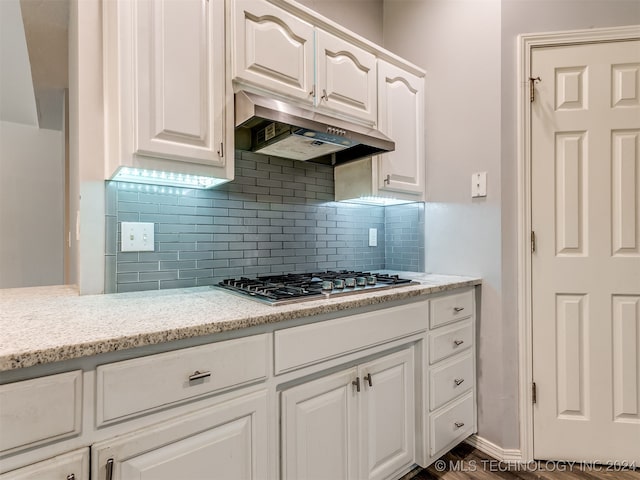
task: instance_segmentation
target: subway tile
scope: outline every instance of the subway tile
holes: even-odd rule
[[[169,261],[178,259],[178,251],[168,252],[161,252],[155,251],[157,252],[139,252],[138,256],[140,262],[144,262],[161,261],[165,260]]]
[[[178,218],[179,223],[193,223],[191,222],[183,222],[179,221],[180,216],[179,218],[174,215],[160,214],[144,213],[140,213],[139,218],[140,222],[165,223],[175,223],[177,218]]]
[[[224,251],[219,251],[213,252],[213,258],[216,259],[233,259],[244,258],[244,254],[247,252],[240,251],[236,251],[222,250]]]
[[[254,210],[233,209],[229,209],[229,216],[231,217],[246,218],[256,218],[257,216],[258,211]]]
[[[283,201],[283,197],[281,196],[277,196],[273,194],[262,195],[258,194],[256,198],[258,202],[271,203],[282,203]]]
[[[179,272],[179,279],[195,278],[204,277],[209,277],[213,276],[213,269],[208,269],[203,269],[181,270]]]
[[[117,221],[118,223],[125,222],[135,222],[140,221],[139,217],[141,216],[137,213],[129,212],[118,212],[117,215]]]
[[[230,250],[255,250],[258,244],[257,242],[249,241],[247,242],[234,242],[229,246]]]
[[[159,282],[156,281],[152,282],[125,283],[122,284],[118,283],[117,288],[118,293],[131,292],[151,290],[155,290],[159,289],[158,283]]]
[[[214,270],[216,277],[231,278],[239,277],[243,275],[243,267],[230,267],[228,268],[219,268]]]
[[[161,223],[157,225],[157,231],[159,234],[170,233],[188,233],[196,231],[196,225],[191,225],[172,223]]]
[[[139,275],[140,282],[152,281],[167,280],[174,280],[178,278],[178,271],[161,271],[159,272],[141,272]]]
[[[117,293],[117,287],[116,280],[117,276],[116,263],[116,255],[105,255],[105,272],[104,287],[105,293]]]
[[[242,218],[230,217],[213,217],[213,224],[216,225],[242,225],[244,221]]]
[[[187,251],[196,251],[196,244],[193,242],[173,242],[171,243],[160,243],[158,246],[158,250],[163,252],[170,251],[180,251],[178,252]]]
[[[118,225],[116,217],[108,215],[105,219],[105,253],[108,255],[114,255],[117,253],[118,233]]]
[[[207,208],[205,207],[201,207],[178,205],[159,205],[159,213],[163,214],[180,215],[195,215],[198,209]]]
[[[180,233],[178,241],[183,242],[210,242],[214,240],[214,234],[210,233]]]
[[[159,282],[160,286],[159,287],[160,289],[183,288],[195,287],[197,283],[195,279],[183,279],[179,280],[162,280]]]
[[[188,269],[192,269],[196,268],[196,260],[181,260],[177,261],[160,261],[160,270],[175,270]]]
[[[210,251],[216,251],[229,250],[229,243],[225,241],[219,241],[215,242],[198,242],[195,246],[194,250],[201,252]]]
[[[206,250],[204,251],[183,251],[179,252],[179,260],[198,260],[213,259],[215,254],[218,253],[210,250]]]
[[[213,200],[209,198],[200,198],[194,197],[182,196],[178,198],[178,205],[184,206],[203,207],[211,207]]]
[[[157,271],[159,266],[159,262],[118,262],[117,267],[117,272],[120,273],[132,272],[136,272]]]
[[[214,217],[206,215],[194,215],[196,216],[188,215],[179,215],[178,218],[178,223],[187,224],[195,224],[200,225],[213,224],[213,219]]]
[[[201,233],[210,233],[215,235],[218,234],[224,234],[229,233],[229,225],[196,225],[196,232]]]
[[[230,266],[230,259],[217,259],[215,260],[204,260],[198,261],[197,266],[198,269],[207,269],[224,268]]]
[[[138,252],[122,252],[118,251],[117,254],[117,259],[118,263],[123,262],[137,262],[139,261],[139,257]]]

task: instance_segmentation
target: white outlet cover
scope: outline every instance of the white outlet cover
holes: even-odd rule
[[[369,246],[377,246],[377,229],[375,228],[369,228]]]
[[[471,194],[472,198],[483,197],[487,197],[487,172],[477,172],[472,174],[471,185]]]
[[[154,223],[142,222],[121,222],[121,252],[140,251],[154,251]]]

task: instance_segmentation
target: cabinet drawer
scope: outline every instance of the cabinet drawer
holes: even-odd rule
[[[0,447],[0,452],[5,453],[78,434],[81,430],[82,396],[82,372],[79,370],[70,372],[2,385],[0,387]]]
[[[446,447],[451,447],[471,434],[474,430],[474,414],[473,395],[471,392],[442,411],[432,415],[430,419],[430,454],[433,456]]]
[[[471,389],[474,383],[474,372],[473,357],[470,355],[466,355],[459,359],[456,359],[443,365],[432,369],[430,376],[430,410],[434,410],[456,397]]]
[[[426,301],[400,306],[302,326],[275,331],[275,370],[276,374],[336,357],[426,330],[427,326]]]
[[[431,365],[443,359],[468,349],[474,344],[472,323],[469,319],[462,324],[457,324],[431,333],[429,339],[429,357]]]
[[[264,334],[160,354],[105,365],[97,367],[97,425],[121,419],[130,415],[148,411],[164,406],[264,379],[267,375],[268,335]]]
[[[430,326],[432,328],[462,319],[470,317],[473,313],[473,290],[469,290],[464,292],[455,294],[450,294],[437,298],[430,300]]]

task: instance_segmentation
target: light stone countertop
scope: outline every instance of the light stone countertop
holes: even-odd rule
[[[99,295],[79,295],[75,286],[64,286],[0,289],[0,372],[94,355],[239,329],[388,302],[480,284],[480,278],[407,272],[401,272],[401,276],[419,281],[421,285],[416,285],[316,300],[280,306],[271,306],[235,295],[218,288],[204,287]]]

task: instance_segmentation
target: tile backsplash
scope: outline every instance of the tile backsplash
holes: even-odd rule
[[[211,285],[225,278],[273,273],[318,271],[339,269],[372,270],[388,269],[422,271],[424,264],[424,205],[420,203],[385,207],[333,202],[333,167],[258,155],[247,152],[236,152],[236,179],[210,191],[114,182],[106,183],[106,250],[105,293]],[[120,252],[120,225],[122,221],[154,222],[155,226],[155,252]],[[378,233],[377,247],[368,247],[369,228],[376,228]]]

